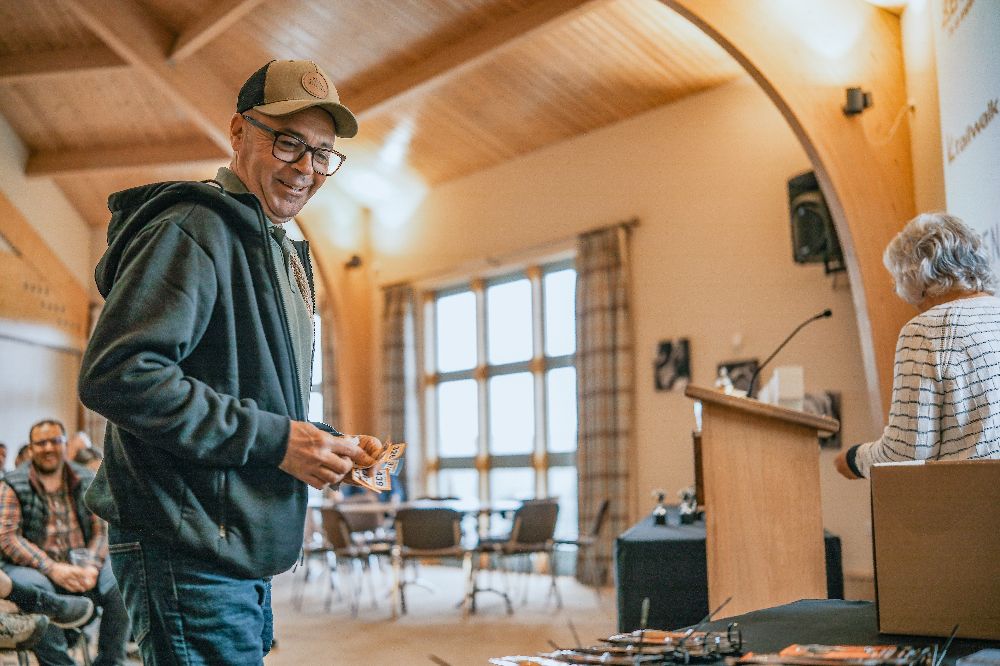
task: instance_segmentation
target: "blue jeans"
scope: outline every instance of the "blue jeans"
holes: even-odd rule
[[[95,666],[125,665],[126,650],[129,628],[129,619],[109,562],[105,562],[100,572],[96,587],[80,596],[88,596],[102,611],[98,641],[98,656],[94,662]],[[34,653],[42,666],[75,666],[76,662],[67,654],[67,643],[63,629],[50,625]],[[62,594],[74,594],[54,585],[44,574],[33,568],[6,564],[2,567],[12,581],[20,585],[36,587]]]
[[[134,533],[111,526],[109,530],[110,557],[117,580],[133,623],[133,635],[140,648],[145,666],[246,666],[263,664],[263,657],[270,651],[273,635],[270,578],[246,579],[233,578],[210,570],[204,563]]]

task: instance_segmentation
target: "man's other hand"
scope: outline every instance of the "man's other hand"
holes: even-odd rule
[[[317,489],[323,489],[326,485],[340,482],[344,476],[350,473],[356,461],[364,460],[365,453],[358,445],[358,437],[337,437],[322,431],[309,423],[292,420],[290,428],[286,454],[278,468]]]
[[[81,567],[66,563],[55,563],[48,572],[48,577],[57,585],[71,592],[82,593],[91,589],[97,584],[98,572],[95,567]]]

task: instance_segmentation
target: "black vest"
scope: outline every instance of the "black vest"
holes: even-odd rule
[[[32,464],[29,462],[4,475],[3,482],[12,488],[18,499],[21,509],[21,533],[25,539],[40,547],[46,542],[46,528],[49,517],[48,506],[44,496],[39,494],[30,481],[29,474]],[[94,476],[90,470],[74,463],[65,462],[64,481],[69,487],[69,494],[85,544],[89,544],[92,535],[93,515],[83,501],[84,493]]]

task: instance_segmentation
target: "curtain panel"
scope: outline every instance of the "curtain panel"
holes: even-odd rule
[[[407,405],[406,378],[406,348],[408,323],[413,311],[414,293],[412,286],[405,283],[383,287],[382,340],[381,399],[380,403],[378,436],[397,442],[406,441]],[[396,493],[397,481],[402,483],[404,496],[417,466],[405,463],[402,474],[394,481],[392,493]],[[410,463],[417,459],[415,450],[408,448],[405,455]]]
[[[336,355],[336,339],[334,318],[331,314],[332,308],[328,307],[322,294],[318,293],[318,311],[322,313],[322,322],[320,339],[316,343],[321,345],[322,365],[322,380],[319,384],[323,399],[323,421],[339,430],[343,427],[340,423],[341,414],[339,398],[339,390],[338,371]]]
[[[586,233],[579,237],[577,247],[577,353],[578,446],[577,457],[578,475],[579,533],[585,535],[590,531],[600,504],[605,499],[610,500],[609,512],[597,545],[597,566],[592,574],[583,564],[582,554],[578,554],[577,571],[582,583],[604,583],[610,570],[613,538],[627,528],[630,474],[633,392],[633,343],[631,329],[629,295],[629,251],[630,227],[623,224]],[[582,580],[594,575],[598,580]]]

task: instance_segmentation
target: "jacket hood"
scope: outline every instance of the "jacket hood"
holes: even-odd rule
[[[108,248],[96,267],[95,279],[99,292],[106,298],[116,278],[122,257],[136,235],[151,221],[171,207],[180,204],[202,204],[217,212],[223,220],[242,227],[251,232],[259,230],[259,207],[255,195],[227,192],[214,182],[170,181],[139,186],[112,194],[107,201],[111,216],[108,228]]]

